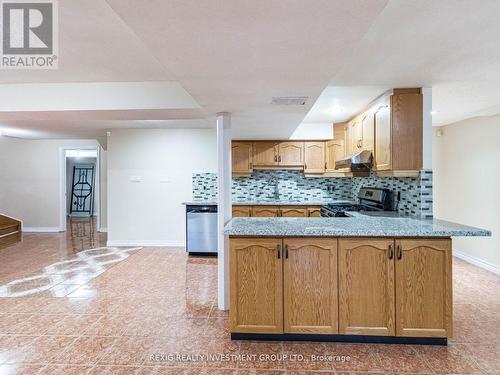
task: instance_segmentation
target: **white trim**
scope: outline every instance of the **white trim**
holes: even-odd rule
[[[67,205],[67,187],[66,154],[66,150],[96,150],[97,153],[95,175],[94,205],[95,216],[97,216],[97,229],[100,225],[100,207],[99,203],[100,197],[100,182],[99,175],[100,171],[99,167],[100,161],[100,145],[95,146],[84,146],[78,147],[64,146],[59,148],[59,184],[60,182],[59,193],[60,198],[59,201],[60,206],[59,225],[58,231],[64,232],[66,231]]]
[[[11,232],[6,234],[0,235],[0,239],[4,237],[10,236],[16,234],[21,233],[18,231],[14,231],[16,232]]]
[[[22,230],[22,232],[43,233],[48,233],[61,232],[60,228],[58,227],[23,227]]]
[[[102,227],[98,229],[98,232],[105,233],[109,232],[108,231],[107,227]]]
[[[453,256],[454,256],[467,262],[479,267],[496,274],[500,276],[500,267],[497,266],[473,256],[467,255],[456,250],[452,251]]]
[[[185,247],[185,241],[176,241],[154,240],[112,240],[107,242],[107,246],[130,246],[157,247],[155,246],[162,247]]]

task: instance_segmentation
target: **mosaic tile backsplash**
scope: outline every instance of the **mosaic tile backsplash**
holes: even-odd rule
[[[399,201],[395,203],[394,209],[398,210],[401,214],[426,218],[432,218],[432,170],[422,170],[419,176],[414,178],[378,177],[374,172],[368,177],[336,178],[321,177],[313,178],[306,178],[301,171],[277,170],[254,171],[251,177],[234,177],[232,185],[232,199],[237,200],[264,200],[273,198],[277,183],[280,200],[321,200],[342,199],[357,200],[357,195],[361,186],[387,188],[399,194]],[[193,194],[193,200],[217,200],[217,175],[213,173],[195,173],[192,178]]]

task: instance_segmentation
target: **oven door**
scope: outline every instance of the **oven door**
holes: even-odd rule
[[[326,206],[322,206],[320,209],[320,213],[321,217],[335,217],[334,212],[333,212]]]

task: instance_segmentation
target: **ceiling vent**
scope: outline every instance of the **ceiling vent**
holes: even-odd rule
[[[271,103],[271,104],[276,105],[286,106],[297,105],[305,105],[306,102],[308,98],[307,96],[299,96],[297,97],[273,97]]]

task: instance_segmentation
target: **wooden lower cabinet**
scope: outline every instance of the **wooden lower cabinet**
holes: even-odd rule
[[[321,217],[320,207],[311,207],[307,208],[307,216],[310,217]]]
[[[279,217],[280,215],[280,209],[279,207],[271,206],[253,206],[252,211],[252,216],[255,217]]]
[[[337,239],[318,239],[314,238],[296,239],[284,239],[284,273],[283,277],[284,293],[284,333],[291,333],[332,334],[338,332],[337,278]]]
[[[284,207],[280,209],[280,216],[285,217],[307,217],[307,208],[303,207]]]
[[[282,239],[243,239],[231,239],[230,244],[230,324],[232,332],[249,333],[283,333],[283,294],[282,260],[281,253]]]
[[[277,333],[330,334],[444,338],[452,336],[452,300],[451,239],[333,238],[287,238],[230,238],[230,315],[231,331],[237,333]]]
[[[252,207],[250,206],[233,206],[232,209],[232,217],[251,217],[252,215]]]
[[[365,238],[367,239],[339,239],[339,333],[344,334],[374,335],[381,336],[393,336],[395,332],[395,307],[394,284],[394,254],[393,249],[394,243],[393,239]]]
[[[452,296],[451,239],[404,239],[396,241],[396,259],[395,263],[396,285],[396,335],[414,337],[452,337]]]

